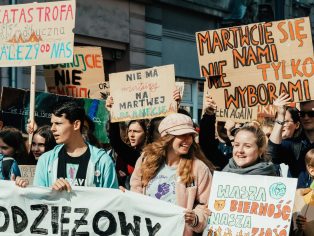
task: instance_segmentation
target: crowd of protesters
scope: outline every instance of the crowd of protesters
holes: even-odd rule
[[[64,102],[56,105],[51,117],[51,125],[37,128],[35,124],[28,125],[28,132],[33,134],[29,153],[27,153],[27,145],[20,131],[11,127],[3,127],[0,132],[0,180],[14,180],[18,186],[25,187],[29,184],[21,175],[18,164],[37,164],[33,185],[38,186],[49,187],[56,191],[72,191],[73,186],[91,186],[107,188],[120,188],[124,191],[129,190],[178,205],[185,208],[185,225],[184,235],[192,235],[204,231],[210,212],[207,207],[211,186],[213,170],[248,175],[283,176],[279,164],[285,163],[289,167],[287,176],[298,178],[298,188],[306,189],[311,186],[314,173],[314,101],[300,102],[300,110],[290,106],[290,97],[283,93],[274,101],[277,111],[275,119],[264,122],[253,121],[245,123],[237,123],[231,120],[224,122],[216,121],[215,115],[217,108],[215,101],[210,95],[205,95],[204,110],[197,133],[196,126],[187,112],[172,113],[164,118],[160,117],[150,120],[132,120],[126,124],[109,122],[110,149],[104,150],[92,133],[93,129],[82,107],[74,101]],[[290,231],[292,235],[308,235],[308,226],[306,216],[297,215]],[[110,109],[114,101],[112,97],[108,97],[105,108]],[[173,95],[174,100],[180,101],[180,94],[176,90]]]

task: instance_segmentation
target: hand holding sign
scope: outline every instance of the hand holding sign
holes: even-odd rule
[[[67,192],[71,192],[71,190],[72,190],[70,185],[68,181],[67,180],[63,178],[60,178],[56,180],[52,187],[53,190],[57,191],[61,191],[66,190]]]
[[[211,96],[207,94],[206,96],[205,94],[204,109],[206,114],[210,115],[215,114],[216,110],[217,110],[217,106],[215,101],[213,100]]]
[[[113,97],[112,96],[108,96],[106,100],[106,108],[109,112],[110,110],[111,109],[113,104],[114,104],[113,99]]]
[[[20,187],[24,188],[28,186],[29,184],[28,180],[20,177],[18,175],[16,178],[14,177],[15,178],[11,180],[14,180],[15,179],[15,184]]]
[[[277,107],[278,116],[280,115],[284,117],[286,111],[285,107],[288,105],[289,105],[291,98],[289,95],[290,94],[283,93],[281,94],[280,94],[278,98],[275,100],[273,104]]]

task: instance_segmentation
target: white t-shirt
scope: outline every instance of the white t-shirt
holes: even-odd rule
[[[160,169],[156,176],[152,179],[149,182],[146,189],[146,195],[152,197],[165,201],[175,204],[176,204],[176,185],[177,177],[176,173],[177,171],[177,167],[169,167],[168,165],[164,164]]]

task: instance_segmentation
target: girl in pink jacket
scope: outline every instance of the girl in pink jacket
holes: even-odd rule
[[[190,117],[182,114],[176,113],[167,116],[160,124],[158,129],[161,135],[160,139],[148,145],[144,148],[142,156],[138,160],[131,178],[131,191],[142,193],[149,196],[175,204],[185,208],[185,224],[184,236],[189,236],[203,231],[206,226],[208,217],[210,213],[207,206],[211,184],[213,165],[209,162],[201,152],[198,145],[194,142],[194,136],[196,132],[193,126],[193,123]]]

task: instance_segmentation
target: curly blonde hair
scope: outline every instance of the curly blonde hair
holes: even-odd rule
[[[142,164],[141,169],[142,184],[145,188],[149,181],[155,177],[163,164],[166,160],[168,146],[172,145],[172,141],[174,140],[175,136],[169,134],[146,146],[143,151],[143,155],[145,159]],[[200,149],[199,145],[194,140],[187,154],[181,156],[181,160],[177,169],[177,175],[180,176],[180,181],[185,184],[189,185],[193,182],[194,178],[192,171],[193,165],[193,159],[197,158],[204,162],[208,166],[211,171],[215,169],[213,165],[205,156]]]

